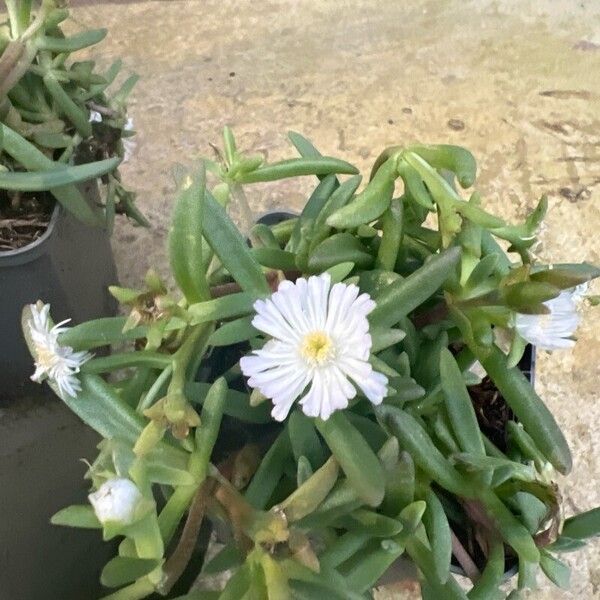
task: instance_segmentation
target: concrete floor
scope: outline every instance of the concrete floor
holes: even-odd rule
[[[267,152],[270,160],[293,155],[284,136],[289,128],[305,133],[324,153],[342,157],[366,169],[384,146],[415,141],[457,143],[471,148],[481,166],[478,185],[488,207],[506,218],[521,218],[543,192],[549,194],[551,206],[540,257],[553,261],[600,261],[597,233],[600,226],[600,5],[597,1],[553,0],[382,1],[348,0],[341,2],[279,0],[222,2],[216,0],[110,3],[85,1],[74,9],[75,21],[86,26],[108,26],[110,34],[100,50],[102,63],[122,56],[127,67],[142,77],[132,97],[131,111],[138,134],[135,155],[123,169],[124,178],[139,194],[139,204],[154,225],[150,231],[119,222],[113,242],[123,284],[135,285],[150,264],[166,273],[165,240],[174,185],[170,173],[175,162],[190,166],[198,156],[210,154],[209,142],[219,143],[222,125],[232,125],[242,149]],[[596,383],[600,380],[600,310],[587,308],[576,349],[539,357],[538,388],[566,430],[575,455],[574,473],[561,483],[567,513],[600,505],[600,405]],[[600,542],[569,559],[573,569],[571,592],[558,591],[545,584],[530,599],[600,599]],[[308,182],[296,181],[251,188],[248,193],[256,213],[273,208],[301,208]],[[380,598],[400,598],[404,592],[387,590]]]

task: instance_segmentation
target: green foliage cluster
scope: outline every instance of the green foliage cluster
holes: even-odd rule
[[[465,200],[456,188],[474,185],[476,164],[469,151],[450,145],[392,147],[379,157],[365,186],[353,165],[321,155],[308,140],[293,132],[289,137],[301,156],[272,164],[240,152],[227,128],[222,163],[208,161],[181,182],[169,238],[171,268],[179,292],[174,293],[151,271],[143,289],[112,288],[128,315],[81,324],[61,334],[60,342],[76,350],[119,349],[83,364],[79,378],[82,388],[76,398],[63,398],[72,410],[105,438],[88,475],[95,489],[114,476],[133,479],[149,503],[134,524],[101,526],[90,506],[67,507],[53,518],[56,524],[103,529],[104,538],[122,536],[117,555],[103,568],[102,584],[119,589],[106,598],[135,600],[156,593],[173,597],[190,571],[202,521],[210,523],[220,543],[220,551],[195,569],[193,575],[221,575],[222,588],[191,591],[179,599],[364,599],[402,556],[417,566],[424,598],[488,600],[506,597],[499,587],[511,565],[518,565],[517,588],[531,587],[539,570],[559,586],[568,586],[568,569],[557,555],[581,547],[588,538],[600,534],[600,513],[596,510],[563,521],[555,473],[569,473],[572,457],[560,427],[517,365],[527,345],[512,325],[516,313],[545,314],[547,301],[600,273],[592,265],[535,265],[530,251],[547,205],[543,198],[523,223],[512,225],[486,211],[477,192]],[[253,302],[271,294],[279,280],[328,272],[334,280],[356,284],[378,304],[369,317],[373,344],[370,363],[389,378],[389,394],[377,408],[360,395],[325,421],[306,417],[297,406],[283,424],[271,420],[269,400],[248,389],[239,367],[239,357],[266,342],[252,324]],[[226,213],[227,203],[243,201],[242,185],[316,174],[319,180],[300,215],[275,225],[255,224],[248,244]],[[479,361],[513,415],[501,432],[503,444],[492,442],[472,401]],[[472,582],[467,592],[452,575],[458,565]],[[495,343],[497,330],[507,331],[511,341],[507,352]]]
[[[112,228],[115,213],[124,213],[142,226],[148,223],[134,205],[134,194],[123,187],[118,169],[124,155],[123,140],[135,134],[127,126],[126,106],[128,97],[137,80],[136,74],[128,77],[117,87],[112,87],[122,68],[121,60],[113,63],[105,73],[99,73],[93,60],[73,61],[73,53],[99,43],[106,35],[106,29],[87,30],[68,36],[62,31],[62,23],[69,18],[69,11],[57,0],[43,0],[38,7],[30,0],[5,0],[8,21],[0,24],[0,197],[15,206],[25,192],[49,192],[60,204],[84,223]],[[103,206],[90,205],[77,183],[96,179],[102,183]]]

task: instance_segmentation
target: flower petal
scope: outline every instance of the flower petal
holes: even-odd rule
[[[368,294],[361,294],[357,286],[338,283],[331,287],[331,276],[326,274],[297,279],[295,283],[284,281],[269,299],[257,301],[254,306],[257,313],[252,325],[272,338],[263,348],[240,360],[240,366],[250,386],[258,389],[273,402],[272,416],[279,421],[286,418],[295,400],[302,396],[299,402],[306,415],[326,419],[336,410],[345,409],[357,392],[354,382],[373,403],[380,403],[387,392],[387,377],[374,371],[368,360],[372,344],[367,316],[376,305]],[[317,343],[328,349],[322,352]]]

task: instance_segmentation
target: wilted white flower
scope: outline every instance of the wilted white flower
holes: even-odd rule
[[[575,342],[572,338],[580,322],[580,316],[577,311],[577,304],[587,288],[584,284],[568,290],[564,290],[556,297],[544,303],[550,312],[543,315],[534,315],[517,313],[515,320],[515,327],[520,336],[530,343],[542,349],[551,350],[574,347]]]
[[[367,316],[375,307],[375,303],[366,292],[360,295],[358,286],[338,283],[332,286],[329,273],[307,279],[299,278],[295,283],[285,280],[269,299],[257,301],[254,306],[257,313],[252,322],[257,329],[272,337],[263,348],[240,360],[242,372],[249,377],[249,384],[274,402],[272,416],[280,422],[286,418],[295,400],[301,397],[299,402],[305,415],[327,419],[334,411],[346,408],[349,400],[356,396],[356,385],[373,404],[380,404],[387,393],[387,377],[374,370],[368,361],[372,344]]]
[[[126,478],[113,478],[103,483],[96,492],[89,495],[88,498],[98,519],[102,524],[109,523],[118,523],[124,525],[129,525],[135,520],[136,510],[143,499],[141,492],[133,482]]]
[[[34,381],[40,383],[47,378],[58,386],[60,395],[67,395],[74,398],[81,389],[80,383],[76,375],[79,371],[82,364],[93,356],[87,352],[75,352],[70,346],[62,346],[58,340],[58,336],[69,328],[63,326],[71,320],[69,319],[52,326],[49,315],[50,305],[38,303],[37,305],[30,305],[31,317],[28,324],[34,348],[36,370],[30,378]]]

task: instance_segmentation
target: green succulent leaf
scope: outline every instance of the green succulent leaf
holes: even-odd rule
[[[384,270],[393,271],[400,251],[403,234],[404,206],[402,199],[393,199],[389,207],[382,216],[382,235],[377,257],[377,266]]]
[[[460,247],[452,247],[433,257],[422,267],[404,279],[394,282],[376,298],[377,306],[369,318],[372,327],[391,327],[431,297],[443,284],[448,278],[460,259],[461,251]]]
[[[326,175],[334,173],[345,174],[357,174],[357,168],[343,160],[322,156],[324,157],[306,158],[299,158],[289,159],[257,168],[256,170],[245,173],[240,173],[236,178],[238,182],[243,184],[273,181],[286,178],[310,175]]]
[[[100,580],[102,584],[107,587],[119,587],[138,579],[149,573],[159,566],[161,561],[157,559],[152,559],[116,556],[106,564],[101,573]]]
[[[253,307],[256,297],[253,293],[244,292],[240,292],[209,300],[198,302],[189,306],[188,313],[191,317],[190,321],[192,325],[247,315],[253,311]]]
[[[403,525],[400,520],[383,515],[376,512],[364,509],[358,509],[341,519],[338,523],[343,525],[344,529],[362,532],[369,534],[369,536],[379,538],[389,538],[396,535],[402,531]]]
[[[296,270],[296,257],[293,253],[277,248],[258,247],[251,250],[252,255],[257,261],[261,265],[268,268],[285,271]]]
[[[204,164],[202,167],[196,176],[186,178],[182,186],[174,207],[171,226],[169,233],[169,256],[171,268],[175,279],[189,303],[198,302],[208,299],[210,295],[203,267],[203,239],[202,235],[203,209],[206,186]]]
[[[350,262],[354,263],[358,268],[365,268],[371,265],[374,259],[367,249],[356,237],[349,233],[345,232],[335,234],[321,242],[311,253],[308,259],[308,270],[312,273],[320,273],[332,267],[341,263]]]
[[[51,517],[50,522],[54,525],[82,528],[95,529],[101,529],[102,525],[97,518],[91,505],[72,505],[59,511]]]
[[[333,192],[337,185],[337,180],[334,174],[329,174],[324,177],[317,186],[307,201],[300,216],[296,222],[289,242],[287,248],[292,251],[297,251],[300,244],[303,231],[308,223],[314,223]],[[309,235],[313,235],[315,231],[311,231]]]
[[[398,169],[400,175],[405,185],[405,194],[407,199],[415,202],[427,211],[432,211],[436,208],[433,200],[419,173],[404,161],[400,161]]]
[[[252,255],[244,239],[223,208],[207,190],[205,196],[203,217],[202,222],[203,234],[208,243],[223,265],[245,292],[260,296],[264,296],[270,294],[270,289],[258,262]]]
[[[297,461],[303,456],[308,459],[313,469],[319,468],[326,461],[326,454],[316,430],[313,420],[306,416],[300,410],[294,410],[289,418],[288,424],[290,440],[294,456]]]
[[[476,348],[472,349],[496,386],[545,458],[559,471],[564,474],[568,473],[572,466],[572,457],[566,439],[557,424],[553,416],[521,371],[517,367],[507,368],[506,357],[496,346],[492,346],[486,354],[482,353]]]
[[[423,520],[432,551],[434,569],[437,579],[441,584],[445,584],[450,576],[450,565],[452,554],[452,542],[450,525],[441,502],[433,491],[429,489],[425,497],[427,508],[423,516]]]
[[[311,251],[331,234],[331,228],[327,223],[329,216],[339,209],[345,206],[352,198],[362,180],[361,175],[356,175],[350,177],[339,185],[331,194],[320,211],[314,218],[314,223],[312,226],[309,238]]]
[[[107,34],[107,29],[100,29],[88,30],[72,36],[59,38],[45,35],[41,36],[36,39],[36,45],[41,50],[46,50],[59,53],[68,52],[72,52],[97,44],[105,38]]]
[[[588,263],[574,264],[568,264],[564,263],[545,266],[539,266],[533,267],[530,277],[532,281],[549,284],[561,289],[568,289],[592,280],[600,276],[600,268]]]
[[[340,208],[328,217],[326,221],[328,225],[337,229],[347,229],[371,222],[383,214],[389,206],[393,195],[397,173],[397,156],[392,156],[381,166],[365,189],[348,204]]]
[[[286,426],[280,433],[265,455],[252,480],[245,493],[246,500],[253,506],[258,509],[264,509],[283,475],[286,464],[292,456],[292,452],[288,430]]]
[[[542,282],[529,281],[512,284],[506,287],[502,291],[503,297],[506,305],[518,312],[529,312],[535,307],[558,296],[561,290],[553,285]]]
[[[439,583],[436,578],[434,561],[431,552],[422,541],[414,537],[406,540],[406,550],[408,554],[423,574],[427,582],[427,586],[431,588],[431,593],[430,598],[442,598],[445,600],[466,600],[466,594],[451,575],[444,584]]]
[[[440,353],[440,374],[446,409],[453,431],[462,450],[471,454],[485,456],[485,451],[481,433],[473,405],[465,384],[461,370],[449,350],[445,348]]]
[[[62,345],[69,346],[77,350],[87,350],[98,347],[137,339],[146,337],[147,327],[143,326],[135,327],[123,332],[127,319],[126,317],[106,317],[85,322],[68,329],[59,335],[59,340]]]
[[[316,419],[314,423],[339,463],[346,476],[360,498],[370,506],[378,506],[383,499],[385,488],[385,479],[381,464],[362,436],[346,417],[343,412],[334,412],[327,420]]]
[[[337,481],[339,470],[338,462],[331,456],[330,459],[321,467],[317,470],[285,500],[279,504],[279,508],[283,510],[289,522],[294,522],[313,512],[323,501],[327,496]]]
[[[272,419],[270,415],[270,407],[267,402],[254,407],[250,405],[248,394],[231,389],[228,389],[226,396],[226,400],[224,408],[224,414],[244,422],[262,424],[270,422]],[[186,386],[186,396],[193,404],[202,404],[205,400],[207,394],[210,387],[210,383],[198,382],[189,382]]]
[[[288,137],[299,153],[303,158],[318,158],[322,156],[322,155],[307,138],[298,133],[293,131],[288,131]]]
[[[570,568],[564,563],[546,551],[544,549],[541,554],[540,565],[544,573],[554,584],[563,589],[569,589],[570,585]]]
[[[497,541],[492,544],[487,563],[481,574],[481,576],[475,583],[473,587],[468,594],[469,600],[504,600],[504,593],[499,588],[504,578],[505,562],[504,546]]]
[[[374,540],[365,548],[354,555],[344,566],[344,571],[347,573],[346,578],[346,583],[350,589],[354,590],[360,593],[369,592],[381,577],[388,569],[404,552],[404,545],[400,542],[393,539],[385,540]]]
[[[411,146],[410,150],[421,157],[436,169],[441,169],[450,171],[455,173],[461,187],[466,188],[474,184],[476,177],[476,162],[471,152],[460,146],[440,144],[441,145],[421,145]]]
[[[583,540],[600,535],[600,507],[598,507],[571,517],[566,520],[562,531],[562,535],[576,540]]]
[[[330,274],[332,284],[340,282],[347,278],[353,270],[355,266],[355,262],[343,262],[333,266],[329,268],[324,271]]]
[[[209,339],[208,344],[212,346],[227,346],[237,344],[248,340],[258,335],[258,330],[252,325],[253,315],[242,317],[229,322],[224,323],[212,333]]]
[[[63,167],[54,162],[16,132],[0,122],[0,140],[2,140],[2,149],[25,168],[29,171],[35,172],[40,171],[46,172]],[[90,207],[82,194],[74,184],[67,184],[52,188],[51,193],[66,209],[83,222],[90,225],[102,225],[102,220],[99,212]]]

